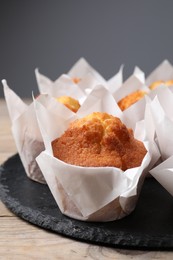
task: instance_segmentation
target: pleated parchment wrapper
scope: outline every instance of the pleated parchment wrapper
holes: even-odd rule
[[[147,92],[146,93],[146,97],[150,92],[149,88],[145,86],[144,81],[144,74],[140,69],[136,68],[133,74],[117,89],[116,90],[111,92],[114,98],[117,103],[123,98],[134,92],[139,90]],[[143,98],[139,100],[135,103],[130,106],[122,112],[123,117],[128,127],[133,128],[134,130],[135,123],[139,121],[143,119],[144,119],[145,112],[145,108],[147,103],[147,98],[143,97]]]
[[[160,85],[162,85],[162,83],[161,81],[168,81],[173,80],[173,66],[169,61],[165,59],[146,77],[145,73],[140,68],[136,66],[134,70],[134,75],[136,75],[143,83],[145,85],[148,87],[150,87],[151,84],[155,82],[159,82],[160,81]],[[158,85],[159,87],[159,84]]]
[[[159,66],[158,66],[151,72],[149,76],[147,76],[145,81],[147,86],[150,86],[153,82],[158,81],[164,81],[173,80],[173,65],[167,60],[163,60]]]
[[[119,101],[126,96],[138,90],[141,90],[146,92],[146,98],[144,98],[144,97],[135,103],[125,110],[123,112],[125,118],[126,115],[126,120],[130,119],[128,123],[128,127],[133,127],[134,123],[143,119],[144,117],[144,113],[147,101],[147,97],[149,97],[149,99],[153,100],[154,98],[160,90],[158,89],[161,87],[168,87],[161,83],[158,87],[153,90],[152,91],[149,87],[153,82],[158,81],[168,81],[173,80],[173,66],[168,60],[164,60],[161,64],[152,71],[149,76],[145,78],[145,74],[140,68],[136,67],[135,68],[133,75],[132,75],[118,88],[114,90],[116,91],[112,91],[112,94],[117,102]],[[173,86],[169,86],[169,88],[173,93]],[[134,114],[133,118],[129,115]]]
[[[53,81],[44,75],[39,72],[38,67],[35,71],[36,78],[38,86],[40,93],[44,94],[48,94],[51,96],[57,97],[67,95],[79,100],[80,104],[82,104],[86,97],[86,94],[89,94],[94,87],[99,84],[103,84],[110,92],[114,92],[122,85],[123,81],[123,77],[122,73],[123,69],[123,66],[121,66],[118,72],[112,77],[107,81],[87,62],[84,58],[80,58],[72,67],[67,74],[63,74],[54,81]]]
[[[2,82],[4,87],[4,93],[11,121],[13,138],[14,138],[18,152],[27,175],[31,179],[40,183],[46,184],[46,182],[42,173],[35,159],[45,148],[43,140],[40,131],[35,113],[34,105],[33,101],[30,105],[25,104],[22,100],[13,90],[8,87],[7,83],[4,79]],[[65,114],[66,118],[73,117],[74,113],[62,104],[58,102],[53,98],[51,99],[51,103],[47,102],[41,95],[38,98],[43,104],[48,111],[51,111],[51,104],[55,103],[54,107],[57,107],[56,113],[61,115]]]
[[[25,104],[22,100],[13,90],[8,87],[6,80],[1,80],[4,87],[4,93],[12,125],[12,131],[16,146],[19,154],[27,175],[32,180],[42,183],[46,183],[43,175],[35,159],[39,154],[39,153],[45,149],[42,137],[39,130],[38,125],[35,114],[33,102],[29,105]],[[66,95],[74,98],[78,100],[81,106],[90,91],[84,91],[89,88],[94,88],[94,85],[99,81],[105,82],[101,75],[97,72],[82,58],[77,62],[69,72],[69,75],[63,75],[53,82],[41,74],[36,69],[36,75],[38,83],[39,88],[41,93],[46,93],[54,97],[58,97]],[[41,95],[37,98],[46,108],[51,111],[52,102],[57,109],[53,111],[61,115],[66,115],[66,118],[73,118],[73,112],[69,112],[67,108],[63,105],[57,102],[53,99],[49,100],[51,103],[47,102]],[[122,81],[122,67],[118,74],[111,79],[111,84],[115,83],[120,85]],[[72,81],[72,77],[78,77],[77,76],[84,77],[80,84],[76,84]]]
[[[68,164],[54,157],[52,152],[51,141],[62,135],[67,128],[70,121],[83,117],[93,112],[106,112],[115,116],[121,117],[122,113],[119,109],[112,95],[103,86],[98,86],[91,92],[91,96],[86,100],[87,104],[84,104],[75,115],[73,119],[60,118],[56,113],[50,113],[35,99],[35,108],[40,128],[46,148],[36,159],[41,169],[49,187],[62,213],[76,219],[88,221],[100,221],[104,222],[119,219],[131,213],[134,209],[144,180],[149,169],[158,159],[160,155],[157,148],[153,154],[154,148],[149,146],[156,145],[151,142],[144,141],[147,152],[140,167],[133,168],[123,171],[114,167],[82,167]],[[138,132],[139,130],[139,125],[141,125],[142,136],[146,139],[146,135],[144,133],[144,122],[138,123]]]
[[[151,113],[153,117],[154,125],[154,126],[156,130],[156,136],[158,145],[160,150],[162,161],[161,163],[151,170],[150,169],[150,173],[173,197],[173,112],[172,114],[173,108],[173,95],[172,91],[170,87],[165,87],[161,86],[158,90],[157,96],[155,97],[151,103]]]

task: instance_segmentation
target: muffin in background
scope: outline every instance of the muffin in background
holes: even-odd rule
[[[118,104],[122,111],[123,111],[138,101],[143,98],[146,94],[146,92],[141,90],[138,90],[126,96],[119,101]]]
[[[158,86],[163,85],[168,86],[168,87],[173,85],[173,80],[164,81],[160,80],[161,81],[155,81],[148,87],[152,90],[153,90],[157,88]]]
[[[69,96],[61,96],[55,99],[57,100],[57,101],[63,104],[72,111],[76,113],[80,107],[80,105],[79,101]]]

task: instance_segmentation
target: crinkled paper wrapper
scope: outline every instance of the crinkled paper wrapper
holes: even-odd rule
[[[173,107],[173,94],[170,88],[166,87],[160,87],[158,90],[157,96],[155,97],[151,103],[150,107],[152,116],[153,116],[154,125],[156,132],[156,137],[162,160],[161,161],[156,167],[151,170],[150,169],[150,173],[172,196],[173,194],[173,113],[172,115]]]
[[[39,102],[35,99],[35,108],[40,128],[46,148],[36,159],[41,169],[49,187],[62,213],[76,219],[90,221],[110,221],[119,219],[131,213],[135,208],[142,185],[148,171],[158,159],[160,155],[155,144],[146,140],[147,134],[144,130],[145,121],[138,122],[138,131],[143,139],[147,152],[140,167],[133,168],[129,169],[124,172],[118,168],[112,167],[82,167],[68,164],[54,157],[52,152],[51,141],[60,136],[67,128],[70,122],[77,118],[83,117],[93,112],[105,112],[121,118],[126,123],[122,113],[118,107],[113,96],[102,86],[97,86],[90,94],[82,106],[73,118],[67,117],[60,118],[57,114],[49,111]],[[142,128],[140,132],[140,127]]]
[[[19,154],[26,173],[29,178],[33,180],[41,183],[45,183],[45,179],[35,159],[41,152],[45,149],[42,137],[38,126],[37,119],[35,115],[34,107],[33,103],[29,106],[24,103],[7,85],[6,81],[3,80],[4,89],[4,93],[12,125],[12,129],[13,137],[15,141],[17,149]]]
[[[154,69],[146,79],[146,85],[149,86],[154,82],[157,81],[164,81],[173,80],[173,67],[171,63],[167,60],[164,60],[159,66]]]
[[[9,88],[5,80],[3,80],[4,90],[5,97],[10,117],[12,125],[12,131],[16,146],[27,175],[31,179],[40,183],[46,183],[45,179],[35,159],[45,148],[41,133],[38,125],[33,102],[28,106]],[[50,102],[40,95],[38,99],[48,111],[51,110],[51,104],[56,104],[57,110],[57,115],[58,113],[62,116],[65,112],[67,116],[72,117],[74,113],[72,112],[62,104],[57,102],[53,97]]]
[[[40,73],[38,69],[35,70],[36,79],[40,93],[44,94],[48,94],[51,96],[57,97],[67,95],[72,97],[78,100],[82,104],[88,95],[97,84],[103,84],[110,92],[114,92],[122,85],[123,81],[123,77],[122,73],[123,69],[123,66],[121,66],[118,72],[111,78],[107,82],[84,58],[80,58],[73,66],[67,74],[62,75],[54,81],[50,80],[49,78],[44,75]],[[74,83],[73,78],[78,78],[80,82]]]
[[[45,149],[35,115],[34,107],[33,103],[29,106],[24,103],[16,93],[8,87],[7,83],[4,79],[2,82],[4,86],[4,92],[9,113],[12,125],[12,131],[16,146],[22,162],[26,172],[27,176],[33,180],[42,183],[46,183],[42,173],[39,168],[37,163],[35,159],[39,154],[39,153]],[[104,79],[83,59],[80,59],[73,67],[70,71],[68,75],[62,75],[57,81],[53,82],[41,74],[36,69],[36,74],[37,80],[39,84],[41,92],[47,93],[51,96],[55,96],[56,97],[64,95],[68,95],[79,100],[82,105],[87,96],[90,91],[87,94],[86,88],[93,88],[98,81],[102,81],[107,86]],[[57,114],[61,114],[61,118],[65,113],[69,118],[73,118],[73,113],[67,109],[64,105],[56,103],[54,99],[50,99],[48,103],[41,95],[37,98],[46,108],[51,110],[51,104],[55,104],[57,108]],[[108,81],[110,82],[109,86],[117,86],[121,85],[122,81],[122,66],[119,72],[113,77]],[[80,85],[74,84],[70,77],[79,76],[84,78]]]
[[[135,67],[133,75],[130,76],[120,87],[115,89],[111,92],[116,102],[120,101],[121,99],[134,92],[138,90],[141,90],[146,92],[146,96],[135,103],[125,110],[123,112],[124,117],[126,117],[126,121],[128,121],[128,125],[129,127],[133,127],[134,123],[143,119],[144,117],[146,106],[149,101],[149,100],[153,100],[161,90],[159,89],[165,89],[168,87],[160,83],[160,85],[156,89],[152,90],[151,91],[149,87],[153,82],[162,80],[164,81],[173,80],[173,67],[171,63],[167,60],[164,60],[158,67],[153,70],[147,78],[145,78],[145,76],[144,72],[137,67]],[[168,88],[173,92],[173,85]],[[133,114],[133,117],[131,117],[131,114]]]

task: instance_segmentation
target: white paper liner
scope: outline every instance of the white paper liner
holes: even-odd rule
[[[107,81],[107,83],[106,88],[110,91],[108,92],[114,93],[122,86],[123,82],[123,70],[124,66],[122,65],[121,65],[119,70],[118,73],[117,73]]]
[[[153,83],[153,82],[162,80],[164,81],[173,80],[173,67],[171,63],[167,60],[164,60],[159,66],[154,69],[146,79],[146,85],[149,86],[151,86],[149,85]]]
[[[98,82],[103,83],[105,82],[105,80],[100,73],[97,72],[82,56],[72,67],[68,73],[67,73],[71,78],[75,77],[83,79],[86,75],[90,74],[94,75],[92,76],[98,80]]]
[[[40,113],[39,121],[43,122],[42,123],[42,127],[40,129],[41,133],[45,146],[50,152],[52,151],[52,147],[50,143],[50,139],[52,140],[56,138],[57,132],[57,128],[53,127],[52,126],[52,122],[54,122],[53,125],[58,125],[58,133],[61,135],[65,130],[68,126],[70,122],[77,118],[76,114],[62,104],[58,102],[52,97],[46,94],[42,94],[36,99],[34,99],[34,106],[39,106],[41,110],[46,111],[46,113]],[[61,122],[61,124],[58,123]]]
[[[117,102],[126,96],[138,90],[143,90],[147,92],[150,90],[144,85],[144,84],[141,80],[140,82],[140,78],[135,75],[133,75],[129,77],[122,85],[118,90],[113,93],[112,93],[114,97]]]
[[[35,114],[34,107],[33,103],[28,106],[8,87],[7,83],[4,79],[2,82],[4,87],[4,93],[9,113],[12,125],[12,131],[16,146],[25,170],[28,177],[33,180],[41,183],[45,183],[45,180],[41,172],[35,159],[45,148],[40,132]]]
[[[153,155],[153,151],[151,143],[147,142],[144,143],[148,151],[140,167],[130,169],[124,172],[118,168],[112,167],[81,167],[68,164],[61,161],[53,156],[51,145],[51,141],[61,135],[63,130],[66,131],[67,127],[65,116],[63,120],[58,118],[55,122],[56,114],[53,110],[50,117],[50,111],[48,111],[35,99],[35,108],[41,132],[43,133],[43,137],[45,144],[46,150],[41,153],[36,159],[41,169],[49,187],[62,213],[71,217],[82,220],[93,221],[112,221],[123,217],[131,213],[135,207],[143,181],[148,172]],[[114,99],[108,91],[102,86],[97,86],[90,94],[79,111],[71,118],[67,119],[68,123],[76,118],[84,117],[86,115],[93,112],[105,112],[120,116],[121,117],[122,113],[119,109]],[[160,155],[160,154],[155,155],[154,161],[157,161]],[[89,103],[88,110],[85,106],[85,102]]]
[[[93,112],[98,111],[102,112],[104,111],[115,116],[122,118],[123,114],[121,110],[117,104],[112,94],[102,85],[96,85],[95,87],[90,93],[83,104],[77,112],[76,115],[77,117],[81,118]]]
[[[82,57],[75,63],[67,74],[72,78],[76,78],[74,77],[81,78],[82,80],[82,81],[89,76],[91,78],[98,84],[101,84],[105,86],[110,92],[114,91],[119,87],[122,85],[123,81],[123,65],[121,65],[119,70],[116,74],[106,81],[104,77],[97,71]],[[89,83],[87,88],[93,89],[93,88],[96,84],[91,83],[93,84],[90,85]],[[79,84],[80,86],[80,81]]]
[[[135,127],[134,134],[135,138],[136,138],[144,142],[147,141],[149,142],[149,146],[150,154],[152,154],[151,160],[149,165],[148,168],[151,169],[155,166],[157,165],[160,160],[160,155],[161,157],[160,151],[157,144],[156,137],[156,131],[154,122],[151,111],[150,107],[151,103],[151,100],[148,98],[146,98],[146,103],[144,117],[142,120],[137,122]],[[149,175],[148,173],[147,176]]]
[[[51,96],[57,97],[67,95],[79,100],[81,104],[82,103],[88,93],[87,91],[88,89],[92,89],[96,84],[101,83],[106,83],[106,80],[87,62],[84,58],[80,58],[73,66],[67,74],[64,74],[59,77],[54,81],[53,81],[39,72],[36,68],[35,73],[38,86],[40,93],[47,94]],[[73,78],[77,78],[80,80],[77,84],[73,82]]]
[[[168,87],[162,84],[155,89],[154,90],[150,90],[148,86],[153,82],[155,81],[162,80],[172,80],[173,78],[173,67],[172,65],[169,61],[165,60],[145,79],[145,75],[143,71],[138,67],[137,66],[135,67],[133,75],[128,78],[116,91],[112,93],[114,97],[117,102],[134,91],[141,90],[145,91],[147,94],[141,99],[123,111],[123,117],[126,117],[126,121],[128,126],[133,128],[134,124],[135,123],[143,119],[144,117],[144,113],[147,102],[149,99],[153,100],[155,96],[160,95],[160,98],[165,99],[165,98],[170,99],[169,94],[168,96],[167,90],[172,92],[173,94],[173,86]],[[167,113],[171,114],[171,110],[166,104],[168,103],[164,102],[163,103],[164,108],[165,106],[166,112]]]
[[[122,114],[121,118],[126,124],[126,125],[134,130],[134,129],[136,122],[140,121],[144,119],[145,109],[147,101],[147,97],[150,92],[150,90],[145,86],[144,81],[144,75],[142,71],[138,68],[136,67],[133,75],[128,78],[115,92],[112,92],[112,94],[116,102],[117,102],[128,95],[138,90],[141,90],[146,92],[148,94],[144,96],[144,97],[133,104],[123,111]]]
[[[157,95],[160,90],[160,88],[169,88],[170,91],[173,92],[173,86],[168,87],[163,84],[160,84],[156,89],[152,90],[151,91],[149,87],[153,82],[162,80],[165,81],[172,80],[173,78],[173,66],[168,60],[164,60],[160,65],[153,70],[147,78],[145,78],[145,74],[140,68],[136,66],[134,70],[133,75],[128,78],[117,91],[113,92],[113,96],[114,96],[116,101],[118,102],[119,100],[133,92],[138,90],[142,90],[146,92],[148,97],[152,99]],[[146,100],[143,97],[142,99],[138,101],[127,109],[124,112],[128,114],[132,112],[129,111],[134,109],[131,108],[134,106],[135,111],[137,107],[135,107],[137,102],[139,102],[140,111],[145,111]],[[140,113],[138,113],[138,120],[142,119],[144,112]],[[135,122],[137,119],[136,117]]]
[[[173,135],[172,137],[173,129],[173,117],[172,113],[173,109],[173,94],[169,87],[160,87],[158,90],[157,95],[153,100],[151,103],[150,107],[156,133],[156,136],[159,149],[161,154],[162,160],[156,167],[150,170],[150,174],[172,195],[173,195],[173,173],[172,175],[173,169]]]
[[[145,115],[145,111],[147,100],[148,100],[146,96],[140,100],[129,107],[123,111],[123,115],[122,118],[125,123],[126,121],[126,125],[134,130],[134,128],[136,124],[136,122],[143,120]]]
[[[169,158],[154,168],[155,169],[150,170],[150,174],[164,187],[173,197],[173,156],[170,156]]]
[[[97,221],[112,221],[123,217],[131,213],[135,207],[140,190],[139,189],[139,180],[140,178],[141,186],[145,177],[147,166],[149,165],[150,159],[149,152],[145,157],[141,166],[142,167],[133,168],[123,173],[120,169],[111,167],[80,167],[67,164],[55,158],[46,151],[44,151],[37,157],[37,161],[43,173],[51,191],[62,213],[71,217],[82,220]],[[110,204],[112,204],[113,209],[110,209]],[[130,175],[133,175],[132,180]],[[70,210],[72,206],[73,211]],[[114,203],[117,206],[113,206]],[[99,214],[103,211],[101,215]]]
[[[150,86],[153,82],[158,81],[164,80],[162,81],[172,80],[173,76],[173,65],[167,60],[163,60],[146,78],[146,76],[143,70],[141,70],[137,65],[134,69],[133,75],[134,75],[142,82],[147,86]]]
[[[173,126],[173,118],[172,114],[173,102],[173,96],[172,92],[168,89],[164,89],[164,91],[158,93],[158,94],[151,103],[151,111],[153,118],[153,119],[155,126],[157,139],[162,158],[164,160],[168,158],[173,155],[173,140],[172,136]],[[163,94],[167,94],[167,99],[166,96],[166,95]]]
[[[79,100],[80,104],[82,104],[86,97],[92,90],[96,85],[101,84],[105,86],[110,92],[114,92],[122,85],[123,81],[123,66],[121,66],[118,72],[112,77],[107,81],[83,58],[80,58],[73,66],[70,71],[66,74],[64,74],[59,77],[54,81],[53,81],[47,77],[40,73],[38,69],[35,70],[36,79],[40,93],[44,94],[48,94],[51,96],[57,97],[67,95]],[[80,79],[77,84],[73,82],[72,78],[78,78]]]
[[[134,77],[137,77],[145,86],[145,73],[137,66],[135,66],[133,74],[136,76]]]
[[[58,136],[62,135],[62,134],[67,128],[70,122],[75,120],[75,119],[83,117],[95,111],[99,112],[104,111],[115,116],[122,117],[122,113],[110,92],[102,85],[97,85],[90,93],[86,99],[83,104],[75,114],[67,109],[63,111],[65,112],[60,112],[60,103],[58,106],[56,101],[48,95],[43,95],[39,98],[35,99],[36,113],[39,117],[37,122],[41,125],[40,129],[46,147],[51,153],[52,149],[49,143],[53,140]],[[49,104],[49,110],[47,109],[46,104]],[[43,106],[41,106],[44,105],[44,109]],[[44,103],[43,101],[44,98]],[[57,126],[56,124],[57,121]]]
[[[52,81],[48,78],[40,73],[39,72],[37,68],[35,71],[38,87],[39,85],[39,90],[41,94],[48,94],[51,96],[56,97],[65,96],[69,96],[75,99],[77,99],[81,104],[86,97],[86,94],[83,89],[79,87],[79,85],[74,83],[71,78],[67,75],[62,75],[55,81],[54,82]],[[89,81],[89,76],[88,79]]]

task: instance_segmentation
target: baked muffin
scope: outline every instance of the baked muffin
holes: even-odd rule
[[[139,100],[143,98],[146,93],[147,92],[140,90],[138,90],[126,96],[119,101],[118,104],[122,111],[123,111],[129,107],[133,104],[135,103]]]
[[[67,96],[62,96],[57,98],[56,99],[56,100],[63,104],[72,111],[76,113],[80,107],[80,105],[78,101],[78,100],[75,99],[71,97]]]
[[[164,81],[160,80],[161,81],[156,81],[152,83],[149,87],[152,91],[153,90],[159,86],[160,85],[170,86],[173,85],[173,80]]]
[[[143,159],[147,151],[146,150],[142,142],[139,141],[134,138],[133,131],[129,129],[121,122],[119,118],[113,116],[106,113],[95,112],[81,119],[78,119],[71,123],[68,128],[62,136],[56,139],[52,142],[53,155],[57,158],[69,164],[87,167],[116,167],[121,169],[125,171],[126,169],[140,166]]]

